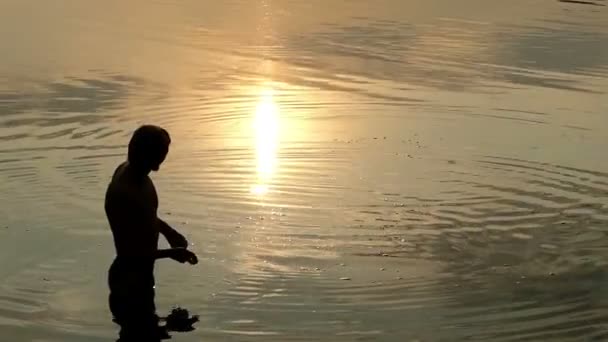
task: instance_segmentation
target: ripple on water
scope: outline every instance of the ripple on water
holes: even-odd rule
[[[16,334],[28,331],[34,338],[67,341],[114,337],[106,305],[105,271],[112,251],[102,205],[106,183],[117,164],[125,159],[126,144],[133,129],[144,122],[167,126],[174,139],[170,156],[160,173],[153,175],[161,196],[161,216],[186,233],[202,260],[198,268],[183,268],[161,262],[158,269],[158,302],[162,310],[178,303],[201,315],[201,329],[184,339],[308,341],[313,340],[445,340],[494,341],[607,339],[605,284],[608,175],[597,163],[569,157],[569,153],[591,156],[603,146],[600,97],[607,70],[605,24],[600,7],[569,4],[530,5],[521,0],[492,12],[476,3],[439,5],[387,0],[376,6],[355,2],[330,2],[321,13],[314,2],[235,2],[204,7],[192,1],[150,3],[147,12],[126,21],[89,5],[46,8],[49,17],[72,18],[49,26],[51,43],[58,36],[80,51],[78,61],[67,58],[74,51],[49,49],[23,30],[23,43],[54,62],[49,66],[34,66],[21,78],[0,85],[0,186],[0,210],[8,225],[0,224],[0,238],[7,242],[0,286],[0,325]],[[90,33],[99,47],[109,38],[113,49],[98,51],[68,32]],[[31,61],[9,62],[7,68],[30,68]],[[38,75],[48,68],[63,76]],[[66,60],[65,70],[53,63]],[[49,24],[41,11],[40,25]]]

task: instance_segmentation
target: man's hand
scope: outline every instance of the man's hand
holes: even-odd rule
[[[169,257],[172,259],[181,263],[183,263],[187,262],[193,265],[197,264],[198,263],[198,259],[196,255],[192,252],[184,248],[172,248]]]

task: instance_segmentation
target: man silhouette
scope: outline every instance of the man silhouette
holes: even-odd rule
[[[128,147],[128,160],[120,164],[115,171],[106,192],[105,209],[114,240],[116,256],[109,270],[108,281],[110,290],[109,305],[115,321],[121,326],[120,342],[137,341],[145,342],[158,341],[169,336],[159,327],[154,300],[154,264],[157,259],[170,258],[179,262],[194,264],[198,262],[196,255],[187,249],[188,245],[187,239],[157,216],[158,198],[154,185],[149,176],[150,171],[158,171],[167,156],[171,140],[167,131],[161,127],[150,125],[143,125],[134,131]],[[159,233],[166,238],[172,248],[158,250]]]

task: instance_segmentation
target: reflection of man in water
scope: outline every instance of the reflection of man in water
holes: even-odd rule
[[[158,171],[169,151],[170,139],[167,131],[157,126],[143,125],[135,131],[129,144],[128,159],[116,169],[106,192],[105,209],[114,239],[116,257],[109,270],[110,308],[116,322],[121,326],[120,341],[160,341],[163,332],[158,328],[158,319],[154,302],[154,279],[153,275],[155,260],[163,258],[170,258],[181,263],[197,264],[197,256],[187,249],[188,243],[186,238],[157,217],[158,199],[152,180],[148,176],[151,171]],[[172,248],[158,250],[159,233],[165,236]]]

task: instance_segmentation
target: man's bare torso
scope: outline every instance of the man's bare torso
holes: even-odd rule
[[[157,222],[158,197],[152,181],[147,175],[143,181],[135,177],[125,161],[116,169],[106,192],[105,209],[114,238],[117,258],[137,259],[151,257],[158,247],[159,228]]]

